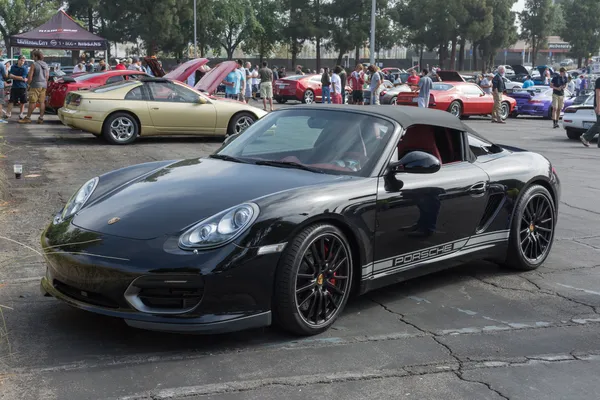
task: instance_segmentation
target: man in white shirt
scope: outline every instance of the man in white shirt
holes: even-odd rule
[[[241,59],[236,60],[238,68],[237,70],[241,77],[240,89],[239,94],[239,101],[241,102],[246,103],[245,96],[246,91],[247,73],[246,69],[243,67],[244,63]]]
[[[336,67],[331,77],[332,99],[333,104],[342,104],[342,100],[341,91],[342,90],[341,83],[341,79],[339,75],[341,71],[341,67]]]
[[[252,93],[253,99],[257,101],[257,100],[256,96],[259,91],[259,81],[258,66],[255,66],[250,75],[251,75],[252,79]]]
[[[86,72],[85,66],[84,66],[83,62],[80,61],[73,69],[73,74],[81,73]]]
[[[580,76],[579,74],[575,80],[575,92],[578,97],[581,93],[581,91],[580,89],[582,81]]]

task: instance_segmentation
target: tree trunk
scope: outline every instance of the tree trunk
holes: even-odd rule
[[[89,6],[87,11],[88,17],[88,30],[90,33],[94,33],[93,16],[93,10],[91,6]],[[95,51],[90,51],[90,57],[93,58],[95,57]]]
[[[291,69],[293,71],[295,71],[298,50],[296,40],[294,38],[290,49],[292,58],[291,59],[292,64]]]
[[[467,39],[461,38],[460,42],[459,57],[458,66],[458,70],[460,71],[464,70],[465,56],[465,48],[466,40]]]
[[[537,43],[535,39],[533,39],[532,42],[532,53],[531,57],[532,61],[532,66],[534,67],[536,66],[537,50]]]
[[[342,61],[344,52],[341,49],[338,54],[337,61],[337,65],[342,65]],[[317,70],[318,72],[319,68],[317,65]]]
[[[419,46],[419,70],[423,71],[423,62],[424,46]]]
[[[360,48],[358,45],[355,50],[355,64],[359,64],[360,62]]]
[[[451,49],[450,64],[450,68],[448,69],[455,70],[456,70],[456,53],[457,41],[456,37],[454,37],[451,42]]]
[[[227,50],[226,48],[227,55],[227,59],[229,60],[233,60],[233,56],[235,49],[234,49],[230,46],[228,46]]]
[[[321,64],[321,38],[322,37],[318,36],[316,38],[316,69],[317,71],[320,70]]]
[[[477,61],[478,45],[472,44],[472,49],[473,65],[472,67],[474,71],[476,71],[478,70],[477,65]]]
[[[582,58],[580,55],[577,59],[578,68],[580,69],[582,66]]]

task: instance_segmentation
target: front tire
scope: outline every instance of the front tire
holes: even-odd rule
[[[554,237],[556,222],[556,209],[551,195],[545,187],[534,184],[525,191],[519,200],[515,209],[510,231],[509,244],[505,266],[512,269],[524,271],[535,270],[545,261],[550,252]]]
[[[462,116],[462,106],[460,102],[458,101],[453,101],[450,105],[448,109],[448,112],[455,116],[459,118]]]
[[[391,100],[390,104],[393,105],[397,105],[397,96],[394,96]]]
[[[139,125],[135,117],[131,114],[124,112],[118,112],[111,115],[105,122],[103,126],[103,131],[102,135],[107,142],[116,145],[125,145],[134,142],[138,137],[140,130]]]
[[[351,289],[353,277],[352,253],[347,238],[337,227],[327,224],[316,224],[308,227],[301,232],[288,244],[277,268],[273,300],[274,321],[282,328],[297,335],[314,335],[325,331],[335,322],[347,302]]]
[[[572,129],[566,129],[566,133],[568,138],[572,140],[577,140],[582,136],[583,132],[574,130]]]
[[[236,114],[230,121],[227,132],[228,135],[232,135],[237,134],[242,132],[255,122],[256,118],[252,114],[245,112],[241,112],[243,113]]]

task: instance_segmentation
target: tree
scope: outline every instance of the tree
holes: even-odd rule
[[[517,0],[488,0],[488,4],[493,8],[492,18],[493,22],[492,25],[493,27],[490,33],[478,41],[474,43],[475,47],[474,52],[478,51],[482,59],[482,73],[490,70],[493,65],[495,56],[499,49],[506,48],[515,43],[518,37],[515,24],[516,14],[510,10]]]
[[[0,0],[0,32],[4,40],[7,51],[10,54],[10,36],[25,32],[46,22],[57,10],[60,2],[56,0]]]
[[[232,59],[235,51],[245,39],[249,39],[256,30],[259,25],[252,10],[252,6],[249,0],[218,0],[215,5],[215,22],[222,29],[218,35],[218,43],[226,52],[228,60]]]
[[[522,38],[526,40],[531,46],[532,64],[536,66],[536,60],[539,49],[545,46],[547,42],[547,38],[551,33],[556,25],[555,8],[552,0],[526,0],[524,11],[519,14],[522,31]]]
[[[286,21],[282,30],[282,35],[287,43],[292,59],[292,68],[295,68],[298,53],[301,51],[304,42],[312,37],[313,25],[314,21],[311,20],[311,14],[305,11],[310,9],[311,5],[310,0],[284,0],[282,4],[286,13]]]
[[[258,23],[255,26],[254,30],[250,36],[245,42],[243,46],[244,51],[254,51],[258,54],[261,64],[264,59],[269,57],[274,50],[276,45],[280,42],[282,25],[280,21],[281,16],[278,7],[278,3],[274,0],[259,0],[254,4],[254,8],[255,17]]]
[[[326,13],[331,21],[330,26],[328,48],[338,50],[337,64],[341,64],[342,60],[344,54],[356,49],[355,59],[358,64],[359,60],[359,50],[367,41],[369,37],[369,18],[367,15],[367,10],[370,14],[370,7],[367,7],[366,0],[334,0],[326,6]]]
[[[494,24],[493,17],[493,8],[491,3],[487,0],[462,0],[464,14],[458,16],[459,22],[458,33],[460,37],[459,42],[460,46],[459,55],[458,70],[464,70],[464,65],[465,46],[467,40],[473,43],[478,41],[489,35],[492,32]]]
[[[561,34],[562,39],[570,43],[571,47],[570,54],[577,59],[578,67],[582,67],[582,61],[588,58],[589,54],[595,54],[600,47],[600,2],[596,0],[566,0],[564,3],[565,16],[564,14],[565,25]]]

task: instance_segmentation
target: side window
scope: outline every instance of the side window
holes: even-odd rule
[[[501,148],[481,138],[479,138],[473,135],[469,134],[468,137],[468,142],[470,149],[474,154],[477,157],[501,152],[503,150]]]
[[[191,103],[195,102],[198,96],[192,91],[175,84],[167,82],[149,82],[147,85],[150,91],[151,97],[153,101],[183,103]]]
[[[121,75],[117,75],[115,76],[109,77],[106,82],[106,84],[108,84],[120,82],[124,80],[124,77]]]
[[[398,158],[401,158],[409,152],[414,151],[423,151],[431,154],[438,158],[442,164],[449,164],[463,161],[462,140],[462,136],[461,132],[443,127],[428,125],[413,125],[407,129],[398,146]]]
[[[321,81],[321,75],[317,75],[319,76],[316,76],[310,79],[311,82],[316,82],[320,83]]]
[[[479,88],[473,85],[466,85],[461,88],[462,92],[468,95],[472,95],[477,96],[483,94],[482,90]]]
[[[143,90],[143,85],[142,87],[141,85],[136,87],[129,91],[125,97],[125,100],[136,100],[138,101],[145,100]]]

